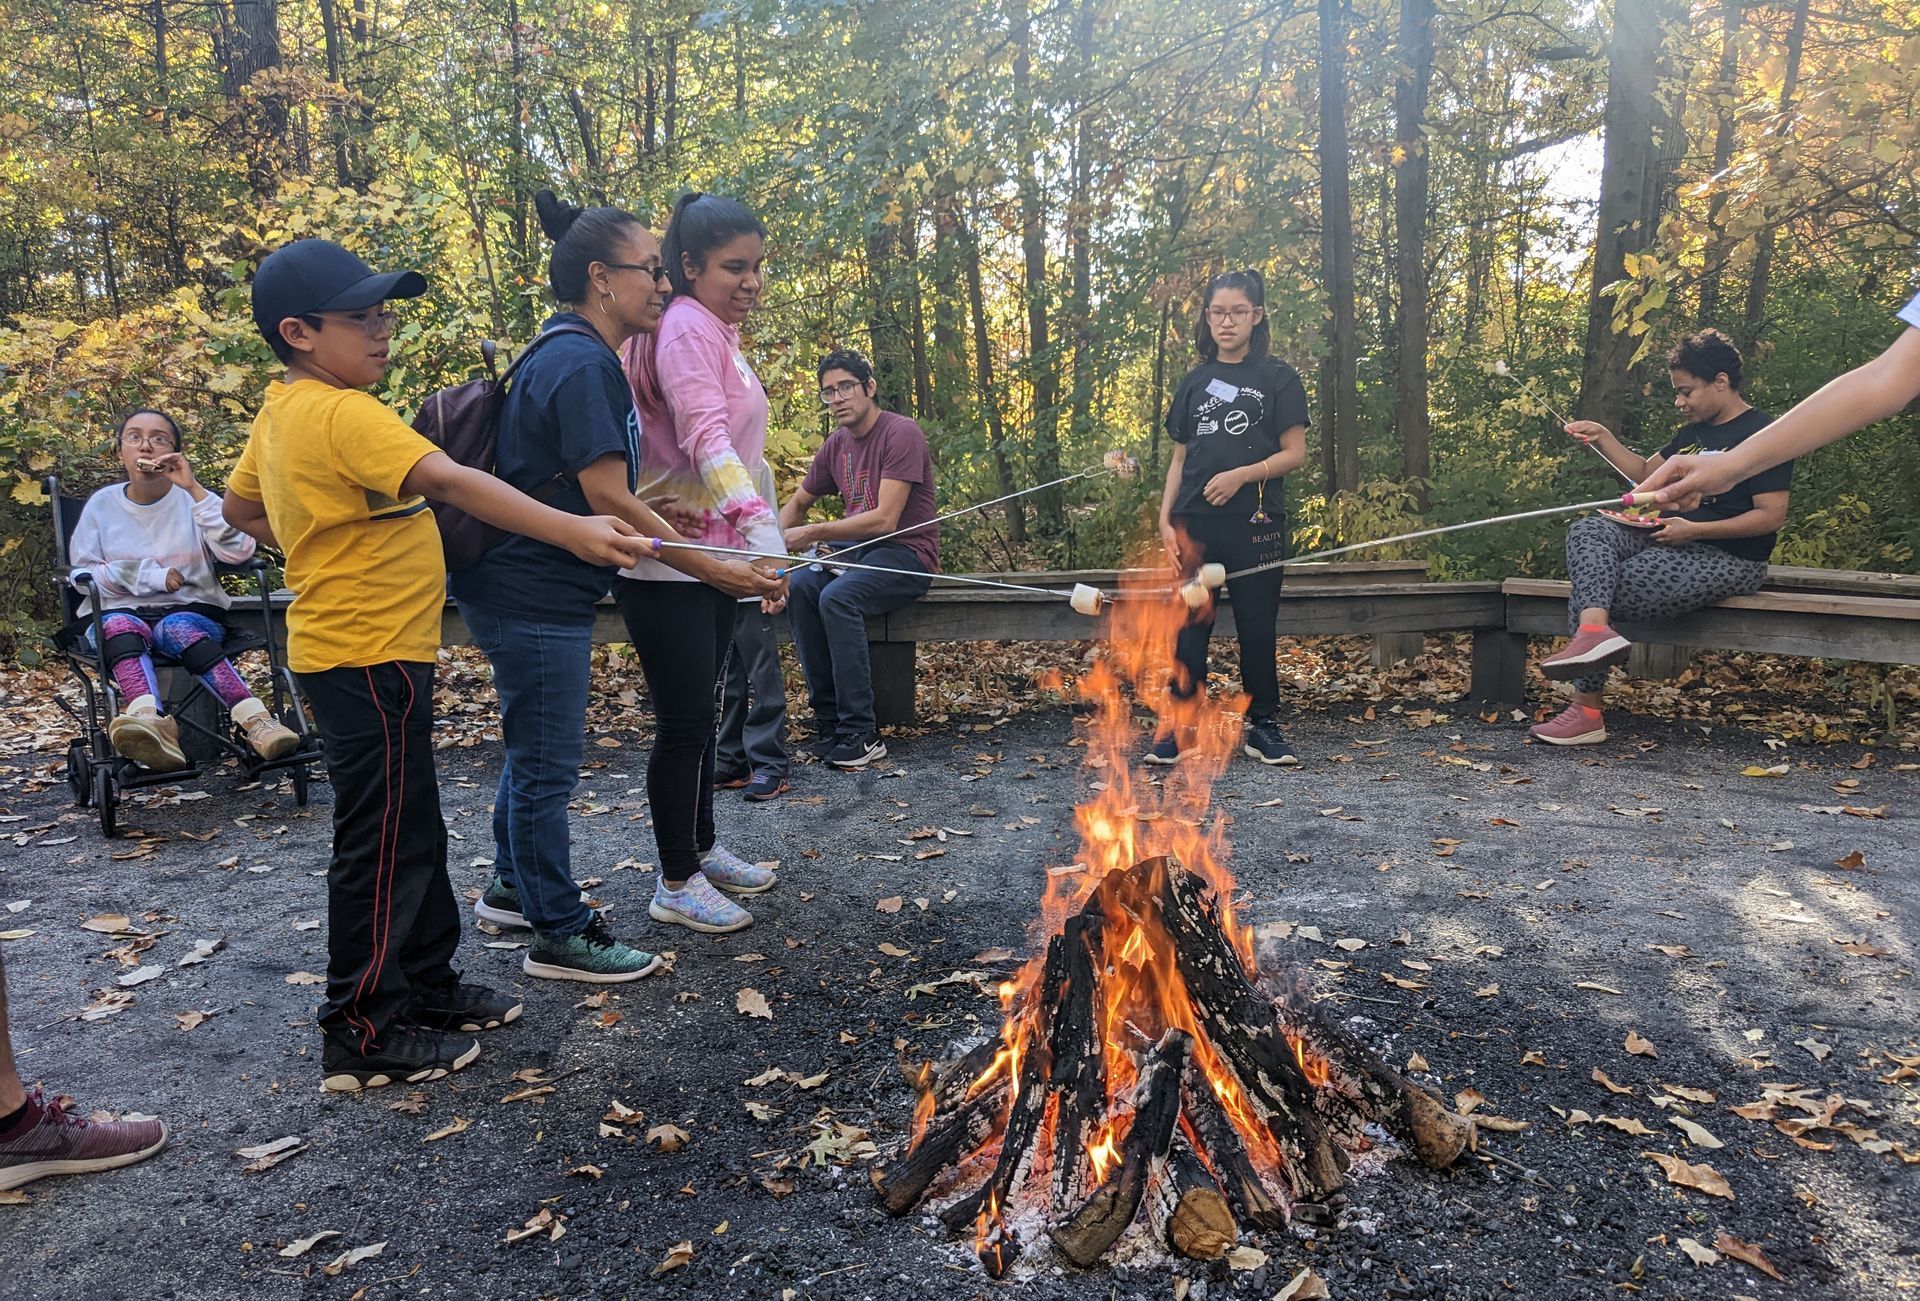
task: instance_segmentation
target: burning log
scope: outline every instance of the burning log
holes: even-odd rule
[[[1003,1079],[962,1104],[943,1124],[929,1128],[923,1140],[885,1170],[874,1182],[883,1208],[890,1216],[906,1215],[917,1206],[936,1177],[986,1144],[1000,1128],[1009,1086]]]
[[[1193,1040],[1186,1032],[1170,1028],[1151,1052],[1134,1093],[1134,1118],[1121,1145],[1118,1170],[1064,1221],[1050,1228],[1050,1235],[1070,1260],[1084,1268],[1095,1263],[1134,1219],[1150,1182],[1157,1177],[1166,1159],[1180,1111],[1180,1081]]]
[[[1411,1082],[1338,1025],[1326,1020],[1309,1004],[1302,1003],[1287,1010],[1301,1033],[1339,1063],[1339,1073],[1358,1095],[1362,1111],[1407,1145],[1427,1167],[1440,1170],[1451,1165],[1467,1147],[1470,1125],[1465,1118],[1449,1110],[1435,1094]]]
[[[1147,1202],[1155,1237],[1177,1253],[1196,1260],[1215,1260],[1225,1255],[1236,1242],[1237,1228],[1226,1194],[1199,1159],[1185,1134],[1176,1128],[1166,1158],[1152,1183]]]
[[[1227,1196],[1234,1217],[1256,1230],[1271,1231],[1284,1228],[1288,1220],[1286,1209],[1276,1202],[1249,1158],[1246,1147],[1202,1075],[1190,1066],[1183,1096],[1185,1112]]]
[[[1053,1067],[1048,1086],[1056,1095],[1052,1176],[1053,1205],[1075,1204],[1085,1196],[1090,1180],[1089,1150],[1102,1121],[1106,1103],[1107,1081],[1104,1047],[1098,1025],[1100,952],[1102,944],[1102,918],[1098,913],[1084,912],[1066,921],[1062,933],[1066,964],[1063,986],[1063,1002],[1057,1014]]]

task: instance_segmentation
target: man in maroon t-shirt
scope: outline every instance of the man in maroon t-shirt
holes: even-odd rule
[[[811,546],[823,553],[858,546],[850,559],[877,567],[914,571],[909,576],[850,569],[835,572],[828,563],[791,572],[788,611],[815,718],[812,752],[836,768],[859,769],[887,754],[877,728],[865,619],[910,604],[930,588],[932,574],[939,572],[939,545],[932,460],[925,435],[913,420],[879,408],[871,364],[857,352],[841,350],[828,354],[817,366],[821,398],[838,426],[819,449],[799,489],[779,512],[788,550],[798,555]],[[842,498],[844,517],[812,524],[803,522],[813,503],[828,495]]]

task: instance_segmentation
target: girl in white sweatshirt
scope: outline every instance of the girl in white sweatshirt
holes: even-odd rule
[[[179,427],[168,414],[145,408],[123,417],[115,437],[115,453],[128,474],[126,482],[101,489],[86,502],[70,542],[73,573],[87,572],[103,611],[104,650],[125,707],[109,724],[109,739],[119,754],[156,771],[186,767],[175,719],[163,715],[151,651],[155,646],[201,678],[228,709],[253,749],[265,759],[282,758],[299,740],[255,698],[223,653],[224,616],[231,602],[214,572],[216,562],[242,563],[254,555],[255,540],[223,522],[220,498],[200,485],[182,454]]]

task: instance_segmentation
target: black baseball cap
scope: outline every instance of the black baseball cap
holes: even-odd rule
[[[251,291],[252,315],[264,338],[276,338],[280,323],[288,318],[325,311],[350,311],[368,308],[388,299],[417,297],[427,292],[427,280],[415,270],[376,273],[366,262],[342,246],[326,239],[308,238],[282,246],[261,262],[254,275]]]

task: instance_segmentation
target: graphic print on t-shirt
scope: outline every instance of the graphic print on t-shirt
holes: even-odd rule
[[[845,513],[852,516],[873,509],[876,504],[871,498],[871,485],[869,475],[865,469],[856,470],[851,447],[843,453],[840,480],[845,487],[844,493]]]
[[[1265,395],[1258,389],[1250,387],[1235,387],[1215,378],[1205,387],[1206,399],[1195,409],[1194,437],[1199,438],[1222,432],[1234,437],[1242,437],[1264,419],[1266,411]],[[1242,403],[1241,399],[1248,399],[1251,407]]]

